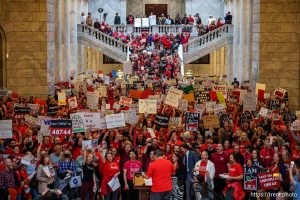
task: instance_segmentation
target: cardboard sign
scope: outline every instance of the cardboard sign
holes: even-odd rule
[[[280,188],[279,173],[265,172],[267,173],[262,173],[258,174],[259,180],[259,184],[261,189],[264,190],[268,190],[276,188]]]
[[[241,114],[241,123],[248,122],[250,122],[252,120],[252,116],[251,112],[247,111],[245,111],[245,112]]]
[[[280,101],[278,100],[270,100],[269,103],[269,109],[272,110],[280,110]]]
[[[136,112],[136,110],[123,110],[122,112],[124,113],[125,123],[132,124],[130,125],[135,125],[138,121],[138,116]]]
[[[59,106],[63,105],[67,105],[66,98],[66,93],[62,92],[59,92],[57,93],[58,97],[58,104]]]
[[[169,123],[169,127],[173,126],[178,127],[176,126],[181,125],[182,121],[182,118],[180,117],[170,117]]]
[[[249,168],[244,168],[244,173],[243,186],[244,190],[256,190],[254,191],[258,190],[258,178],[257,173],[258,173],[257,169],[259,169],[256,167],[253,167]]]
[[[205,129],[214,128],[219,128],[220,126],[220,124],[218,116],[214,115],[204,115],[206,116],[202,116],[203,124],[204,122],[204,127]]]
[[[300,120],[295,120],[291,125],[291,130],[295,130],[299,131],[300,129]]]
[[[72,135],[72,120],[66,119],[61,119],[57,120],[51,120],[51,124],[50,129],[52,137],[53,136],[68,136]]]
[[[119,113],[117,114],[106,115],[105,117],[107,126],[108,129],[121,127],[125,126],[125,122],[124,113]]]
[[[157,100],[147,99],[139,99],[139,113],[156,114],[157,112]]]
[[[188,101],[184,99],[179,99],[178,103],[179,101],[179,107],[178,105],[179,109],[180,109],[184,111],[187,111],[188,109]]]
[[[214,90],[212,91],[221,92],[222,93],[225,99],[227,99],[227,85],[214,85],[212,89]]]
[[[169,123],[169,116],[163,115],[156,115],[155,123],[158,129],[161,128],[167,128]]]
[[[243,103],[243,112],[248,111],[255,111],[256,109],[256,97],[254,93],[247,93],[244,98]]]
[[[130,106],[132,103],[132,98],[124,97],[126,96],[121,96],[119,103],[121,105],[126,106]]]
[[[12,120],[0,120],[0,139],[12,138]]]
[[[78,106],[77,97],[70,97],[72,98],[68,98],[68,104],[70,109],[76,109]]]
[[[209,101],[210,98],[209,91],[197,91],[193,94],[195,95],[195,99],[199,104],[203,104],[205,102]]]
[[[186,127],[186,131],[198,131],[199,120],[200,118],[200,113],[193,113],[187,112],[186,115],[186,121],[185,123]]]
[[[183,93],[183,91],[177,89],[172,87],[173,88],[169,88],[171,89],[169,90],[164,103],[167,105],[169,105],[173,107],[177,108],[179,104],[178,100],[182,98],[181,97]]]
[[[97,92],[89,92],[89,90],[86,94],[87,100],[87,106],[92,109],[96,109],[98,108],[99,98],[99,93]]]
[[[25,122],[27,125],[35,127],[40,125],[39,119],[34,117],[30,115],[25,115]]]

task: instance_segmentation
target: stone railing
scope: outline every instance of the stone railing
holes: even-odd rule
[[[198,36],[198,29],[196,25],[153,25],[149,27],[149,31],[154,34],[158,33],[160,34],[167,33],[167,34],[171,33],[175,34],[183,32],[184,30],[188,30],[191,31],[191,36]],[[143,28],[137,27],[132,26],[134,25],[111,25],[112,28],[118,31],[120,31],[122,30],[129,34],[133,33],[136,34],[140,34]]]
[[[233,25],[227,24],[218,28],[203,35],[195,38],[189,41],[187,44],[183,45],[184,47],[188,47],[189,50],[192,49],[206,45],[211,42],[224,37],[225,36],[226,38],[226,35],[234,33],[233,32]]]
[[[92,39],[93,41],[98,42],[99,42],[106,45],[107,46],[111,47],[124,53],[127,53],[128,49],[128,44],[125,43],[120,40],[118,40],[90,26],[81,24],[78,24],[78,36],[85,36]]]

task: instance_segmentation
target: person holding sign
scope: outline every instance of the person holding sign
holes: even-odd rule
[[[46,154],[42,154],[40,161],[40,165],[38,167],[37,172],[38,188],[38,192],[41,193],[47,188],[54,189],[54,183],[53,185],[55,174],[54,169],[51,163],[50,164],[50,159],[48,155],[48,154],[44,153]]]
[[[120,173],[120,169],[118,164],[115,160],[114,162],[113,154],[111,151],[107,151],[105,155],[105,157],[102,157],[103,169],[102,167],[103,177],[101,183],[101,193],[104,197],[105,200],[117,200],[118,196],[119,190],[112,191],[111,187],[110,189],[108,185],[108,184],[113,178],[117,178],[118,177]],[[100,150],[103,151],[103,149]]]
[[[237,162],[238,156],[237,158],[236,154],[231,154],[229,158],[229,163],[228,167],[229,171],[229,174],[221,174],[220,177],[225,178],[227,181],[227,185],[223,191],[223,194],[226,196],[230,196],[237,200],[243,200],[245,196],[245,192],[243,190],[242,179],[243,181],[243,169],[241,165]]]
[[[87,195],[90,198],[88,199],[93,199],[93,193],[96,192],[97,188],[96,187],[96,182],[95,169],[93,163],[94,155],[91,153],[87,153],[87,150],[84,150],[84,154],[82,170],[83,174],[81,190],[81,198],[82,200],[86,200]]]

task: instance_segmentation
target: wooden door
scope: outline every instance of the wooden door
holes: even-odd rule
[[[162,13],[166,17],[168,13],[168,4],[145,4],[145,13],[147,17],[149,16],[151,12],[155,15],[157,16],[155,17],[160,17]]]

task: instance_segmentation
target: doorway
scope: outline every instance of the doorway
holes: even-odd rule
[[[162,13],[166,17],[168,13],[168,4],[145,4],[145,15],[148,17],[152,11],[153,15],[156,15],[156,17],[160,17]]]

